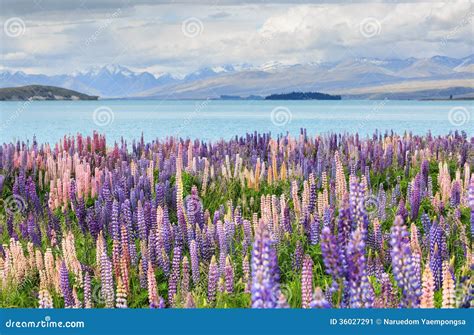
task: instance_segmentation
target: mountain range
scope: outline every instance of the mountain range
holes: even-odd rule
[[[315,91],[340,95],[345,98],[379,99],[383,98],[402,99],[444,99],[452,95],[456,98],[474,98],[474,54],[463,58],[453,58],[442,56],[419,59],[415,58],[383,60],[366,58],[346,60],[338,62],[317,62],[301,64],[285,64],[278,62],[271,62],[257,66],[246,64],[235,65],[231,64],[203,68],[183,76],[178,76],[168,73],[153,74],[148,72],[138,72],[121,65],[113,64],[62,75],[30,74],[20,71],[0,71],[0,88],[30,85],[42,85],[57,86],[104,98],[125,98],[188,99],[218,98],[222,95],[246,96],[255,95],[261,96],[298,91],[306,92]]]

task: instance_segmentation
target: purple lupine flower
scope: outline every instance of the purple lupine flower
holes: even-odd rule
[[[310,244],[312,245],[316,245],[319,243],[320,233],[320,224],[319,219],[317,215],[316,214],[312,220],[311,219],[310,226]]]
[[[365,252],[365,244],[363,238],[363,233],[359,226],[352,234],[347,247],[348,282],[349,287],[350,307],[353,308],[368,308],[372,307],[373,299],[373,290],[368,280],[367,275]]]
[[[412,190],[410,196],[410,216],[412,221],[415,221],[418,217],[419,210],[421,201],[421,185],[420,174],[417,174],[413,182]]]
[[[251,246],[252,236],[252,230],[250,221],[244,219],[242,224],[243,228],[244,235],[243,246],[243,253],[246,254],[249,246]]]
[[[157,242],[156,239],[156,235],[153,230],[151,232],[148,236],[148,247],[147,249],[148,259],[154,267],[155,266],[156,266],[158,262],[157,259],[156,250],[156,246]]]
[[[219,274],[218,265],[217,265],[215,256],[212,256],[211,262],[209,267],[208,276],[208,300],[209,304],[214,302],[216,298],[217,288],[219,278]]]
[[[100,269],[101,283],[101,295],[105,302],[105,308],[114,308],[114,290],[113,283],[112,264],[104,250],[101,257]]]
[[[396,294],[393,289],[392,283],[391,283],[389,275],[387,273],[383,273],[381,277],[381,292],[380,296],[381,302],[379,307],[386,308],[394,308],[396,307],[398,303],[398,299]]]
[[[231,260],[229,256],[228,255],[226,259],[225,270],[225,282],[226,292],[230,294],[233,293],[234,289],[234,271],[232,265]]]
[[[157,183],[155,186],[155,195],[156,193],[155,203],[156,207],[162,206],[161,207],[163,208],[165,205],[165,188],[163,183]]]
[[[141,203],[141,201],[139,201],[138,204],[137,215],[137,219],[139,235],[140,239],[146,241],[147,239],[147,228],[145,220],[145,215],[143,207]]]
[[[2,195],[3,191],[4,184],[5,180],[5,176],[4,175],[0,175],[0,195]]]
[[[168,289],[168,299],[170,306],[171,304],[172,306],[175,301],[175,296],[177,292],[177,287],[180,276],[181,251],[181,247],[177,244],[174,249],[173,256],[171,275],[170,274]]]
[[[119,214],[119,204],[117,200],[114,200],[112,206],[110,228],[112,239],[118,241],[120,240],[120,235]]]
[[[86,213],[87,215],[84,199],[80,198],[75,206],[75,213],[78,221],[78,225],[79,225],[83,234],[85,234],[87,229],[86,224]]]
[[[34,245],[39,247],[41,244],[41,232],[38,226],[35,221],[35,219],[32,213],[30,213],[27,221],[27,225],[26,226],[29,239],[32,241]]]
[[[13,215],[11,213],[7,213],[7,216],[6,223],[8,235],[10,238],[14,237],[15,231],[14,233],[13,219]]]
[[[84,308],[91,308],[93,307],[92,302],[91,283],[91,280],[90,275],[88,271],[87,270],[84,276]]]
[[[397,210],[396,215],[402,217],[404,221],[408,218],[408,212],[406,208],[404,199],[402,198],[401,197]]]
[[[280,299],[279,271],[276,252],[274,244],[271,240],[267,225],[265,224],[263,220],[260,220],[259,225],[256,230],[252,258],[252,287],[251,291],[252,295],[252,308],[276,308],[280,306],[279,297]]]
[[[199,260],[197,245],[195,240],[192,240],[190,246],[191,267],[192,273],[192,279],[195,287],[196,286],[197,286],[199,282],[200,277]]]
[[[161,250],[161,257],[159,258],[160,262],[160,266],[162,269],[166,277],[168,277],[170,274],[170,263],[168,255],[165,251],[163,247]]]
[[[69,276],[68,269],[67,269],[65,261],[62,261],[60,268],[60,284],[61,292],[63,296],[66,309],[67,308],[73,308],[74,306],[74,299],[72,293],[72,292],[69,281]]]
[[[471,178],[471,182],[469,187],[468,196],[468,203],[471,210],[470,216],[471,228],[471,236],[474,236],[474,176],[472,177]]]
[[[297,242],[294,253],[293,252],[292,263],[292,269],[296,272],[302,271],[301,270],[304,254],[303,245],[302,247],[301,241],[297,241]]]
[[[456,180],[452,183],[450,202],[452,207],[456,207],[459,206],[461,199],[461,188],[460,181]]]
[[[392,263],[393,274],[398,285],[402,290],[402,295],[401,307],[418,307],[420,302],[421,290],[421,281],[420,274],[416,272],[409,241],[409,235],[405,225],[404,225],[402,216],[397,216],[394,221],[391,231],[391,239],[390,239]]]
[[[218,220],[216,227],[217,234],[219,245],[219,276],[222,277],[224,276],[225,266],[225,262],[227,254],[226,232],[223,224],[222,221]]]
[[[148,262],[147,258],[145,254],[142,254],[139,263],[139,275],[140,287],[144,289],[146,289],[148,286],[147,273],[148,275]]]
[[[313,298],[310,304],[310,308],[331,308],[331,304],[329,303],[324,295],[320,287],[316,287],[313,297]]]
[[[436,220],[431,226],[429,233],[430,256],[429,258],[431,271],[432,271],[435,283],[435,290],[441,289],[442,284],[442,264],[443,260],[441,246],[442,242],[442,238],[443,232]]]
[[[177,214],[178,224],[177,226],[178,230],[178,234],[175,236],[177,244],[181,245],[187,241],[187,225],[182,205],[177,208]]]
[[[302,288],[302,308],[309,308],[312,299],[313,291],[312,285],[313,277],[313,261],[309,255],[305,255],[304,257],[302,271],[302,284],[301,282]]]
[[[334,288],[336,288],[339,281],[342,278],[344,269],[341,266],[341,254],[337,244],[334,236],[330,231],[329,227],[324,227],[321,233],[321,247],[325,269],[326,273],[333,277]]]

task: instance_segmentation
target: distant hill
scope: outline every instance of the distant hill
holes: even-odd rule
[[[71,90],[53,86],[33,85],[26,86],[18,87],[0,88],[0,100],[3,101],[30,100],[97,100],[99,96],[91,96]]]
[[[291,92],[293,93],[273,94],[266,97],[265,96],[265,100],[341,100],[341,95],[332,95],[316,92]]]

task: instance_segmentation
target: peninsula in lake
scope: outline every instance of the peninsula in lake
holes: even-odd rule
[[[26,86],[16,87],[0,88],[0,101],[14,101],[37,100],[97,100],[99,96],[92,96],[75,91],[59,87],[39,85],[30,85]]]

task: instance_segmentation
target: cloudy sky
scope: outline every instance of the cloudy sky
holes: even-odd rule
[[[0,0],[0,22],[3,28],[0,33],[1,68],[36,73],[60,74],[113,63],[124,65],[136,70],[145,70],[155,73],[166,72],[184,74],[204,66],[247,63],[257,65],[275,61],[286,63],[319,62],[367,57],[384,59],[416,57],[429,57],[436,55],[463,57],[473,53],[473,31],[474,7],[470,0],[441,2],[395,1],[345,1],[218,1],[200,2],[196,5],[186,1],[139,1],[85,0],[70,1],[62,0]]]

